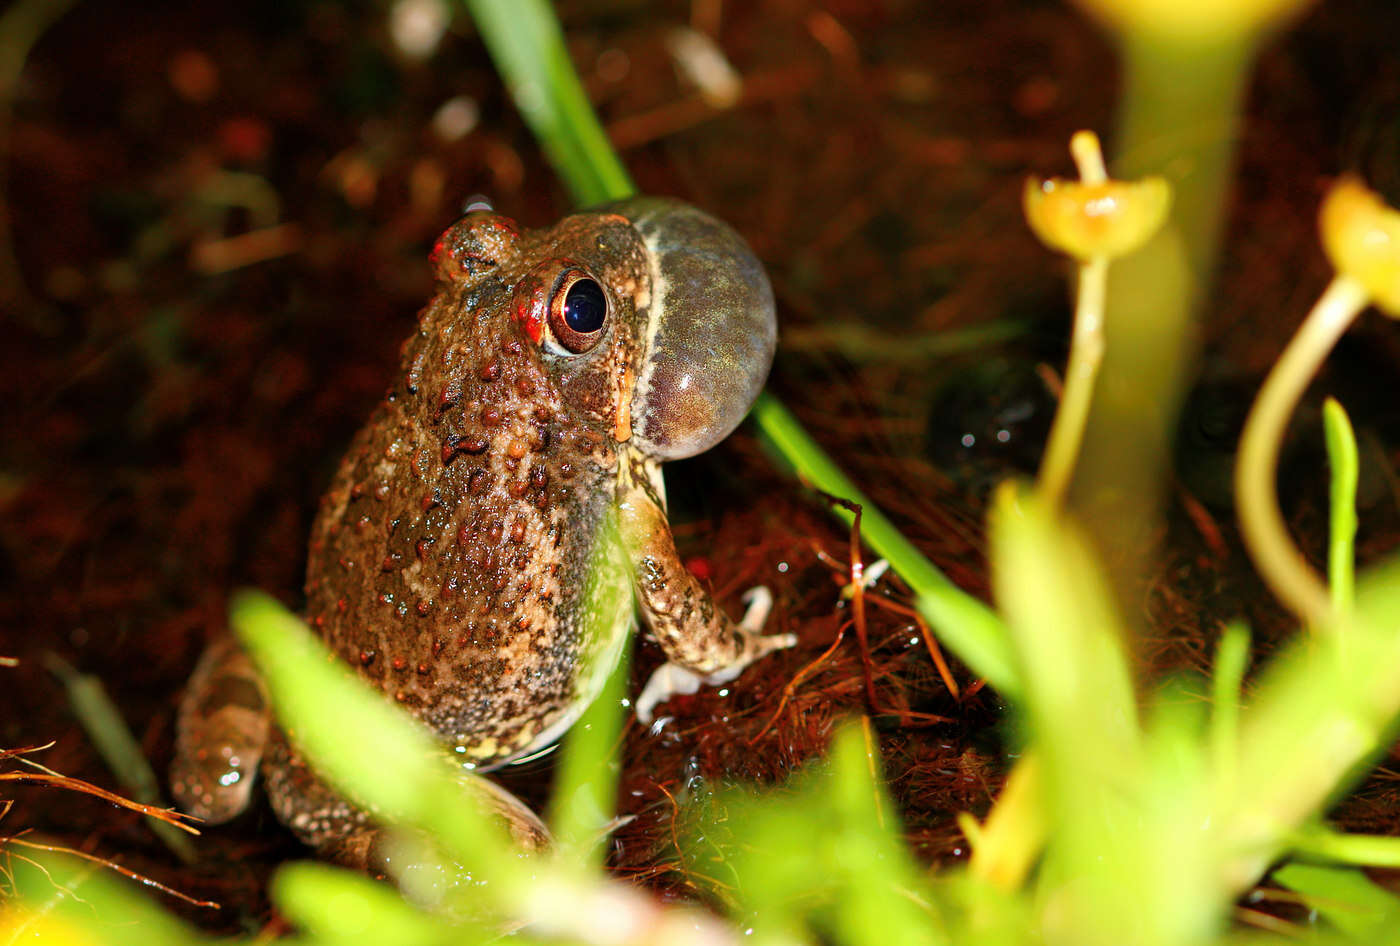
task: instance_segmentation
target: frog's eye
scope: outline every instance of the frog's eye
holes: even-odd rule
[[[607,296],[599,282],[583,270],[572,269],[565,272],[557,283],[550,300],[548,322],[553,339],[568,353],[581,354],[594,348],[602,337],[608,321],[609,307]]]

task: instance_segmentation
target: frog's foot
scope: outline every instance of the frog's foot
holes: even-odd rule
[[[175,755],[170,774],[172,792],[179,808],[212,824],[227,822],[248,808],[252,788],[269,737],[270,709],[261,682],[251,662],[229,634],[212,641],[198,662],[177,714]]]
[[[737,627],[746,644],[737,660],[715,671],[707,673],[697,672],[671,660],[657,668],[643,688],[636,701],[635,712],[640,722],[647,725],[652,721],[655,707],[677,695],[695,694],[702,685],[717,686],[735,680],[752,661],[773,651],[793,646],[798,638],[792,634],[761,635],[760,631],[772,609],[772,594],[766,587],[758,586],[745,593],[746,612]]]
[[[266,769],[268,798],[276,816],[306,844],[316,849],[321,856],[347,867],[384,875],[393,874],[394,856],[402,850],[395,840],[405,832],[380,826],[369,813],[348,801],[317,775],[287,741],[283,733],[276,731],[269,747]],[[551,834],[537,815],[511,792],[481,775],[461,770],[454,760],[446,759],[458,781],[471,788],[493,816],[503,825],[517,849],[526,854],[548,849],[554,844]]]

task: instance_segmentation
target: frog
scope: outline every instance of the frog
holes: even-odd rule
[[[673,198],[637,197],[566,216],[552,227],[529,231],[490,207],[471,209],[440,235],[429,257],[438,287],[401,350],[399,372],[370,419],[354,438],[319,505],[309,541],[305,586],[307,624],[363,681],[426,725],[461,771],[473,778],[535,754],[555,742],[594,700],[622,654],[637,614],[667,658],[637,697],[636,713],[644,722],[671,696],[731,680],[759,657],[794,644],[793,635],[762,633],[771,597],[757,588],[741,621],[731,619],[681,561],[668,523],[661,463],[705,452],[737,428],[767,379],[777,343],[773,291],[761,263],[737,231],[705,212]],[[229,821],[248,808],[259,773],[275,816],[327,859],[363,868],[374,860],[383,836],[373,818],[322,782],[271,718],[268,696],[248,656],[226,635],[205,648],[178,709],[171,786],[179,808],[212,824]],[[492,782],[495,801],[520,846],[548,847],[548,832],[530,810]]]

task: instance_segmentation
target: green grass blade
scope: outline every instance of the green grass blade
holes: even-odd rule
[[[951,941],[917,868],[901,840],[897,816],[879,775],[879,745],[867,720],[844,723],[834,737],[828,758],[799,772],[782,794],[762,795],[732,789],[720,795],[721,815],[701,829],[710,848],[718,852],[717,862],[706,867],[711,874],[719,864],[733,869],[734,885],[729,890],[752,925],[755,943],[829,942],[843,946],[930,946]]]
[[[1272,880],[1302,895],[1305,905],[1317,911],[1329,922],[1361,943],[1378,943],[1395,942],[1400,925],[1400,898],[1370,881],[1360,870],[1295,863],[1286,865],[1273,872]]]
[[[342,794],[386,821],[419,829],[440,843],[445,854],[487,885],[479,885],[491,899],[482,904],[500,906],[527,886],[527,867],[505,837],[503,828],[484,814],[490,807],[483,791],[463,782],[428,731],[368,688],[343,662],[333,659],[298,618],[264,593],[243,591],[233,598],[230,622],[266,683],[278,720],[294,745],[310,759],[319,773]]]
[[[1333,605],[1341,614],[1351,609],[1354,599],[1354,546],[1357,529],[1356,496],[1359,471],[1358,451],[1351,423],[1341,404],[1329,396],[1324,403],[1323,414],[1326,446],[1330,470],[1330,531],[1328,560],[1329,588]]]
[[[391,886],[360,873],[317,863],[304,862],[289,864],[279,870],[271,884],[271,896],[280,914],[315,943],[383,943],[407,946],[411,944],[449,942],[463,943],[484,942],[499,934],[487,928],[476,930],[453,928],[447,922],[412,906]]]
[[[629,196],[636,191],[626,170],[610,144],[586,96],[567,51],[560,26],[546,0],[465,0],[485,43],[516,104],[578,204],[588,205]]]
[[[906,581],[918,596],[920,609],[943,639],[968,666],[1007,696],[1019,691],[1019,682],[1003,625],[990,607],[953,585],[894,525],[815,442],[781,402],[765,391],[755,404],[751,416],[765,438],[808,485],[862,506],[861,536]],[[848,524],[854,519],[853,513],[840,506],[832,506],[832,512]]]
[[[600,843],[615,813],[618,773],[617,752],[625,722],[623,703],[629,681],[630,649],[624,640],[619,653],[598,655],[600,666],[583,668],[579,676],[584,679],[597,672],[606,674],[601,691],[566,737],[552,795],[548,822],[558,842],[559,863],[601,868],[605,846]],[[629,570],[614,516],[605,517],[589,569],[588,607],[584,611],[596,625],[629,613],[632,592]],[[615,633],[613,627],[595,627],[585,633],[594,639],[607,640]]]
[[[81,673],[57,655],[50,653],[45,656],[45,662],[51,672],[63,682],[74,714],[103,759],[126,791],[138,802],[165,807],[156,776],[118,707],[111,701],[99,676]],[[192,863],[196,858],[189,836],[171,824],[149,816],[146,823],[162,842],[185,863]]]
[[[22,917],[14,902],[0,902],[0,942],[100,943],[104,946],[172,946],[212,942],[158,906],[148,896],[137,891],[129,880],[116,878],[98,866],[68,855],[34,852],[11,846],[7,851],[6,866]]]
[[[1218,645],[1211,685],[1211,693],[1213,709],[1209,729],[1212,759],[1221,780],[1227,784],[1238,754],[1238,728],[1241,688],[1249,659],[1250,631],[1242,622],[1235,622],[1226,627]]]
[[[1294,840],[1294,853],[1314,858],[1330,860],[1339,864],[1393,869],[1400,868],[1400,837],[1342,833],[1320,826],[1314,826],[1299,833]]]

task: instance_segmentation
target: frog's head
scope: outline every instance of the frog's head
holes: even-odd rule
[[[650,272],[650,292],[644,309],[639,307],[640,360],[631,404],[633,443],[638,450],[660,460],[684,458],[705,451],[731,433],[751,407],[769,373],[777,341],[773,294],[763,267],[741,236],[726,224],[685,203],[667,198],[637,197],[602,208],[626,217],[644,241]]]
[[[777,339],[773,295],[763,268],[741,237],[727,225],[678,200],[641,196],[569,216],[550,229],[521,233],[512,220],[492,213],[469,213],[443,236],[432,256],[447,297],[492,325],[531,342],[555,392],[550,401],[574,419],[651,458],[664,461],[700,454],[728,435],[747,413],[768,375]]]

